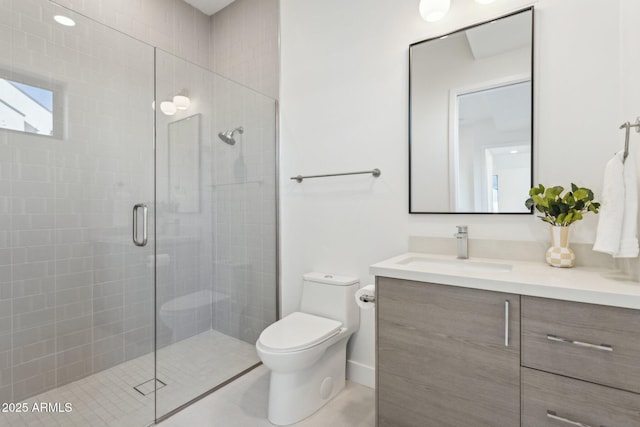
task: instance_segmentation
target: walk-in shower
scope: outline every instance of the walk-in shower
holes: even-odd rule
[[[244,129],[241,125],[240,127],[236,127],[235,129],[223,131],[218,133],[218,137],[224,142],[230,145],[235,145],[236,141],[234,138],[234,135],[237,131],[237,133],[242,134],[244,133]]]
[[[45,0],[5,0],[0,4],[0,62],[0,401],[27,409],[0,413],[0,426],[94,426],[143,427],[163,417],[259,363],[253,344],[264,327],[276,320],[275,101],[214,73]],[[229,150],[218,141],[217,133],[231,123],[240,123],[253,130],[245,135],[243,150]],[[151,107],[188,89],[190,104],[170,117]],[[74,19],[76,26],[64,27],[52,19],[57,14]],[[56,411],[34,412],[33,404],[59,404]],[[239,160],[244,164],[243,174],[236,173]]]

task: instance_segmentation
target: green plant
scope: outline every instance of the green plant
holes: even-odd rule
[[[580,188],[572,183],[571,186],[571,191],[567,191],[563,196],[564,187],[560,186],[545,188],[541,183],[536,187],[531,188],[529,192],[530,198],[526,200],[525,206],[530,209],[533,207],[539,212],[543,214],[538,216],[544,221],[556,226],[568,226],[574,222],[583,219],[583,213],[590,212],[597,214],[601,203],[593,202],[594,196],[592,190],[585,188]]]

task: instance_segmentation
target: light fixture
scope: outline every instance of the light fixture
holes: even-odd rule
[[[167,115],[171,116],[176,114],[177,110],[176,106],[173,102],[169,101],[165,101],[161,102],[160,107],[161,111],[166,115]]]
[[[173,103],[179,111],[180,110],[185,110],[189,108],[190,104],[190,100],[187,96],[181,95],[177,95],[173,97]]]
[[[178,110],[187,110],[190,106],[190,99],[186,96],[184,90],[177,95],[173,96],[171,100],[163,101],[160,104],[160,110],[166,115],[171,116],[176,114]],[[155,100],[151,107],[155,110]]]
[[[60,15],[54,15],[54,20],[58,23],[64,26],[72,27],[76,25],[75,21],[72,19],[66,16]]]
[[[477,4],[478,3],[483,5],[488,4],[489,4],[495,1],[496,0],[475,0]]]
[[[517,154],[520,152],[517,150],[518,149],[509,151],[510,154]]]
[[[450,0],[421,0],[419,6],[420,14],[425,21],[430,22],[434,22],[439,20],[443,18],[449,10],[450,6]]]

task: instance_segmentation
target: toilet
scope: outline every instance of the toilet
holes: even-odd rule
[[[292,313],[266,328],[261,334],[256,344],[258,354],[263,363],[271,370],[268,411],[268,420],[275,425],[289,425],[308,417],[324,405],[345,387],[346,351],[347,342],[359,326],[359,312],[354,296],[358,288],[358,279],[350,277],[314,272],[303,275],[303,290],[300,311]]]

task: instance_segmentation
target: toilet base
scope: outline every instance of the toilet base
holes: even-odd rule
[[[344,339],[329,347],[319,361],[307,369],[289,373],[283,373],[271,372],[269,397],[268,418],[271,423],[277,425],[288,425],[299,421],[311,415],[327,403],[345,387],[346,353],[346,347],[348,339]]]

